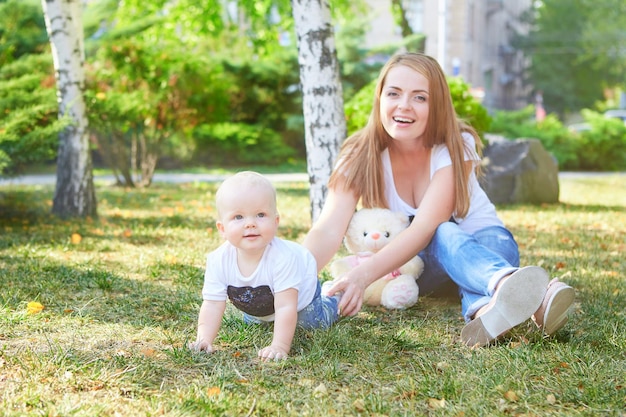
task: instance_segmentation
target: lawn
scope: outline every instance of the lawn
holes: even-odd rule
[[[271,331],[245,325],[230,304],[217,343],[219,350],[211,355],[190,352],[185,345],[194,339],[205,255],[222,241],[214,227],[214,183],[156,184],[145,190],[118,189],[105,184],[97,184],[99,220],[63,221],[49,215],[53,186],[0,186],[0,416],[328,416],[489,416],[626,416],[626,183],[624,176],[610,175],[596,177],[561,179],[561,204],[501,206],[498,211],[521,245],[522,263],[540,265],[578,289],[569,324],[550,339],[544,339],[531,322],[520,326],[494,346],[472,350],[458,342],[463,325],[457,300],[422,297],[416,306],[404,312],[369,308],[325,331],[297,331],[289,360],[278,363],[259,362],[255,352],[271,340]],[[277,183],[282,237],[300,242],[310,225],[307,183]]]

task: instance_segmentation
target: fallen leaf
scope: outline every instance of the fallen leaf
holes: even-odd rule
[[[82,241],[82,237],[81,235],[77,233],[73,233],[71,236],[71,243],[75,245],[80,243]]]
[[[546,396],[546,400],[548,404],[552,405],[556,403],[556,398],[553,394],[549,394]]]
[[[217,386],[212,386],[214,387],[209,387],[207,390],[207,394],[209,397],[213,397],[218,395],[221,393],[221,389]]]
[[[328,393],[326,386],[322,383],[320,383],[314,390],[314,392],[313,392],[315,396],[326,396]]]
[[[123,237],[128,238],[132,236],[132,231],[129,229],[125,229],[123,233],[122,232]]]
[[[509,390],[504,393],[504,396],[508,401],[513,402],[517,402],[519,399],[518,395],[513,391]]]
[[[365,405],[363,400],[362,399],[358,399],[354,401],[352,405],[357,411],[362,413],[366,411]]]
[[[156,352],[155,349],[151,348],[145,348],[141,351],[143,355],[147,357],[150,357],[154,356]]]
[[[40,312],[44,309],[44,307],[41,303],[34,301],[32,301],[27,304],[27,314],[36,314]]]
[[[440,372],[442,372],[448,369],[449,368],[449,364],[445,362],[438,362],[436,365],[436,369]]]
[[[443,408],[446,406],[446,402],[444,398],[440,399],[433,398],[429,398],[428,400],[428,404],[429,408],[434,409],[438,409]]]

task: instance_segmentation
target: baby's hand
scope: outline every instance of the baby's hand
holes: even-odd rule
[[[192,350],[197,352],[201,352],[212,353],[214,350],[213,345],[209,343],[204,340],[200,340],[195,342],[191,342],[188,344],[188,348]]]
[[[271,345],[264,348],[259,351],[258,355],[263,362],[273,360],[278,361],[287,359],[288,355],[283,349]]]

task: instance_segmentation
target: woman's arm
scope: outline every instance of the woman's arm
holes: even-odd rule
[[[381,250],[372,256],[369,261],[358,266],[348,272],[329,289],[328,294],[332,295],[338,292],[343,292],[339,307],[342,315],[349,316],[357,314],[361,308],[365,288],[377,279],[400,267],[426,247],[432,238],[437,227],[452,216],[455,201],[453,171],[451,166],[438,170],[434,175],[422,200],[411,225]]]
[[[303,242],[303,246],[307,248],[315,257],[317,264],[318,272],[322,270],[333,257],[339,249],[341,245],[349,223],[355,211],[358,199],[351,191],[344,190],[343,182],[339,182],[336,187],[329,189],[324,205],[319,217],[308,233]]]

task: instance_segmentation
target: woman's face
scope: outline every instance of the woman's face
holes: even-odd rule
[[[422,74],[406,66],[396,66],[389,71],[384,82],[380,98],[380,115],[383,126],[386,131],[394,140],[405,141],[421,138],[425,130],[429,112],[429,82]]]

